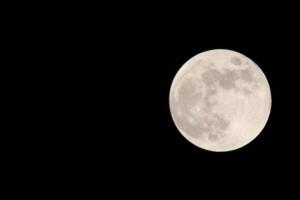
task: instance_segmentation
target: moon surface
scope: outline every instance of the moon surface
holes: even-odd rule
[[[271,108],[271,93],[269,84],[262,70],[251,59],[240,53],[231,50],[217,49],[203,52],[193,57],[182,66],[177,73],[172,83],[169,96],[169,104],[172,118],[179,132],[189,141],[193,144],[203,149],[216,152],[222,152],[235,150],[246,145],[256,138],[263,129],[268,120]]]

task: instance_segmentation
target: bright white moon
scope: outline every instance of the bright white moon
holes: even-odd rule
[[[199,147],[210,151],[221,152],[234,150],[243,147],[257,137],[264,127],[268,119],[271,108],[271,94],[268,82],[262,70],[254,62],[244,55],[234,51],[221,49],[205,51],[193,57],[184,64],[177,73],[172,83],[169,98],[170,109],[173,120],[177,128],[184,137],[193,144]]]

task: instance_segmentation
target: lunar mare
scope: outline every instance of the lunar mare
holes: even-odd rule
[[[173,120],[177,128],[186,139],[195,145],[199,147],[207,150],[219,152],[235,150],[244,146],[257,137],[264,127],[268,119],[271,108],[271,91],[267,80],[261,69],[249,58],[237,52],[223,49],[217,49],[204,52],[193,57],[184,64],[177,73],[172,83],[169,98],[170,109]]]

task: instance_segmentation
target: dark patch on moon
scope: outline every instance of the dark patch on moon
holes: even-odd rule
[[[196,90],[198,86],[197,86],[196,82],[200,80],[190,79],[185,79],[183,80],[182,81],[182,85],[180,86],[178,96],[179,94],[179,103],[182,104],[186,104],[190,105],[194,104],[194,103],[202,98],[202,94],[203,93],[194,91]]]
[[[199,136],[199,132],[197,130],[197,125],[195,124],[190,123],[190,120],[189,122],[187,114],[183,114],[183,115],[179,117],[180,116],[176,116],[175,121],[177,121],[177,124],[180,124],[180,128],[188,135],[194,138],[198,137]]]
[[[219,132],[221,134],[229,125],[229,121],[228,121],[219,115],[214,113],[212,113],[212,109],[208,109],[208,110],[202,113],[199,113],[195,114],[191,113],[191,104],[187,104],[178,102],[177,106],[171,104],[172,113],[174,113],[173,118],[176,124],[180,125],[180,129],[182,129],[189,137],[196,138],[202,138],[203,136],[210,137],[210,135],[215,134],[215,132]],[[217,137],[212,137],[216,140],[222,136],[220,135]],[[190,119],[192,119],[195,121],[190,121]],[[178,113],[180,112],[181,114]]]
[[[201,76],[204,83],[209,87],[215,84],[219,81],[222,76],[221,72],[217,71],[219,70],[214,69],[210,69],[208,70],[204,72],[203,72]]]
[[[246,88],[243,88],[242,90],[243,94],[248,95],[252,94],[253,93],[250,89]]]
[[[251,70],[247,69],[243,70],[241,70],[240,73],[241,79],[248,82],[252,82],[253,80],[253,72]]]
[[[208,139],[213,142],[217,141],[218,140],[218,136],[215,134],[209,134]]]
[[[222,130],[226,129],[229,125],[229,122],[219,115],[215,114],[214,115],[214,119],[215,127],[219,128],[217,129],[222,129]]]
[[[201,119],[199,118],[201,117],[192,117],[195,120],[197,120],[193,123],[192,124],[189,120],[190,114],[189,115],[188,111],[183,110],[181,111],[185,113],[181,116],[179,118],[178,114],[174,119],[177,123],[175,124],[179,124],[181,129],[189,136],[193,138],[197,138],[202,137],[204,133],[210,132],[212,131],[211,127],[205,125]]]
[[[236,85],[235,81],[239,79],[239,77],[237,73],[235,71],[231,70],[226,70],[225,73],[223,73],[220,80],[219,79],[220,86],[226,89],[231,89],[236,87]]]
[[[210,131],[206,132],[207,136],[208,134],[208,139],[213,142],[216,141],[222,137],[223,135],[224,129],[225,131],[228,127],[230,123],[230,122],[225,119],[219,115],[217,114],[209,114],[209,117],[206,119],[204,119],[205,122],[208,126]]]
[[[193,124],[189,120],[188,121],[189,117],[188,111],[182,111],[186,114],[180,117],[175,119],[177,122],[177,119],[179,123],[184,132],[189,136],[193,138],[196,138],[203,137],[205,134],[210,140],[215,141],[222,137],[222,132],[227,129],[230,123],[230,122],[226,120],[222,117],[216,114],[212,114],[208,112],[204,115],[199,116],[197,117],[193,116],[189,116],[196,120]],[[220,134],[215,134],[218,133]]]
[[[231,63],[235,65],[241,65],[242,63],[241,59],[237,57],[232,57],[230,60]]]
[[[202,76],[201,76],[204,83],[210,88],[213,88],[218,82],[220,85],[220,86],[226,89],[231,89],[236,87],[236,85],[235,81],[239,79],[239,75],[236,71],[232,70],[226,70],[226,71],[222,73],[219,71],[215,69],[210,69],[202,73]]]

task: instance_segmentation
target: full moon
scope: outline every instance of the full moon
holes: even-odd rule
[[[203,52],[193,57],[182,66],[177,73],[172,83],[169,96],[169,104],[172,118],[179,132],[191,143],[203,149],[216,152],[222,152],[236,150],[248,144],[258,136],[266,124],[271,110],[271,93],[268,81],[262,70],[251,59],[240,53],[231,50],[217,49]]]

